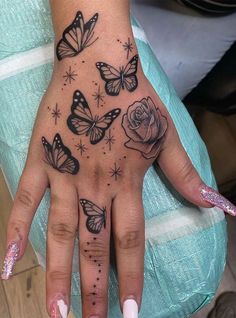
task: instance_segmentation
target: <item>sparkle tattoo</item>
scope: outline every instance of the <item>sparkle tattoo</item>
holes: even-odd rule
[[[112,178],[113,176],[116,182],[119,176],[120,177],[122,175],[122,171],[120,167],[116,165],[118,164],[114,163],[114,167],[110,169],[110,175]]]
[[[64,76],[63,74],[63,78],[65,78],[65,83],[67,83],[71,84],[73,80],[74,81],[75,81],[75,77],[79,75],[74,72],[76,71],[72,71],[71,66],[69,66],[69,70],[67,71],[66,72]]]
[[[58,109],[58,104],[56,103],[54,110],[53,108],[51,114],[54,119],[55,125],[57,125],[57,121],[61,116],[61,112],[59,108]]]
[[[97,102],[97,105],[98,109],[100,105],[101,104],[99,103],[104,101],[104,97],[105,97],[103,93],[102,91],[101,93],[100,86],[99,84],[97,92],[96,92],[91,96],[93,96],[95,101]]]
[[[111,151],[111,148],[114,143],[115,143],[115,139],[113,135],[111,135],[111,129],[109,129],[109,133],[108,134],[104,139],[104,140],[109,147],[109,151]]]
[[[127,59],[129,59],[129,54],[132,53],[133,49],[133,45],[130,41],[130,38],[128,38],[128,41],[123,44],[124,50],[127,51]]]
[[[85,151],[86,152],[87,149],[85,145],[83,144],[81,138],[80,141],[77,145],[75,145],[78,151],[80,151],[81,157]]]

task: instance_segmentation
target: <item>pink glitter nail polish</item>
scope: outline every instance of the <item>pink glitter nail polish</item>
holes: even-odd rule
[[[236,216],[236,206],[234,205],[217,191],[205,185],[203,186],[202,186],[200,191],[202,199],[207,202],[222,209],[223,210],[227,213],[233,216]]]
[[[51,305],[50,310],[50,317],[53,318],[67,318],[68,312],[68,307],[64,299],[65,298],[61,296],[63,295],[57,294],[59,295],[56,295]]]
[[[14,267],[20,252],[19,244],[21,244],[18,242],[13,242],[9,244],[4,261],[1,277],[4,281],[5,280],[9,279],[13,272],[13,269]]]

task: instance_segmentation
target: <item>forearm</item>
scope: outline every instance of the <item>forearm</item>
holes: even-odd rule
[[[115,53],[119,40],[123,43],[130,38],[133,40],[133,36],[131,26],[129,8],[129,0],[124,0],[120,1],[114,0],[95,0],[89,1],[85,0],[77,1],[63,1],[51,0],[51,4],[55,36],[55,42],[56,46],[61,39],[64,31],[74,20],[78,12],[81,11],[85,25],[96,13],[97,15],[96,25],[93,30],[94,34],[90,42],[91,42],[97,39],[91,46],[92,47],[86,50],[86,57],[96,54],[96,56],[111,56]],[[135,46],[134,42],[132,46]]]

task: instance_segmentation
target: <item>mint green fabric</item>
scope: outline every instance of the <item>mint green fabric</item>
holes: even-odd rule
[[[142,304],[140,317],[165,318],[189,317],[192,313],[211,301],[219,284],[225,264],[227,239],[224,213],[218,209],[200,209],[189,204],[175,191],[159,170],[157,174],[152,166],[145,175],[143,194],[146,236],[145,247],[145,278]],[[11,190],[14,195],[25,161],[30,137],[39,102],[48,85],[52,72],[52,61],[43,63],[11,74],[9,69],[2,73],[0,85],[0,163],[7,178]],[[1,7],[0,75],[3,64],[11,62],[30,50],[52,42],[53,35],[49,8],[47,0],[16,1],[2,0]],[[132,19],[133,28],[144,72],[166,106],[175,124],[182,143],[189,157],[205,182],[209,185],[215,187],[215,180],[211,170],[210,163],[206,149],[193,123],[184,106],[177,96],[173,88],[151,50],[139,25]],[[48,190],[36,213],[30,232],[30,240],[41,264],[45,266],[46,231],[50,194]],[[80,280],[78,269],[78,243],[76,239],[73,267],[72,287],[71,292],[73,312],[77,318],[81,317]],[[109,299],[109,318],[121,317],[118,296],[118,285],[115,269],[111,265],[110,270]]]

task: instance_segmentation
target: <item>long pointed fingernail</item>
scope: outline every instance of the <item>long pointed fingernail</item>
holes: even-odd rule
[[[65,301],[61,295],[57,295],[53,301],[50,310],[50,317],[53,318],[67,318],[68,314],[68,307]]]
[[[4,280],[8,280],[12,275],[14,267],[20,252],[20,242],[13,241],[13,242],[9,244],[4,261],[1,277]]]
[[[138,318],[138,307],[137,302],[133,299],[128,299],[124,301],[123,306],[123,317],[126,318]]]
[[[233,216],[236,216],[236,206],[234,205],[217,191],[205,185],[203,187],[202,185],[200,192],[203,200],[209,203],[222,209],[227,213]]]

